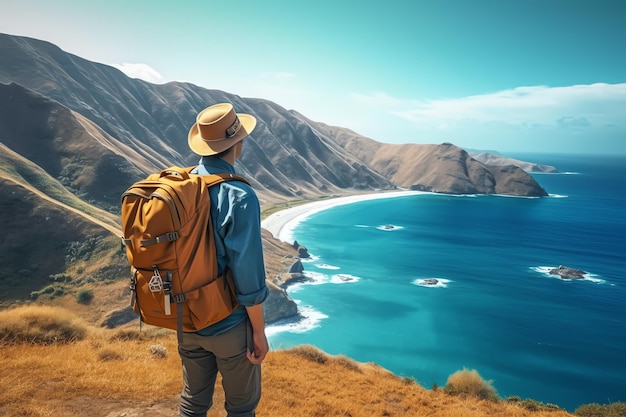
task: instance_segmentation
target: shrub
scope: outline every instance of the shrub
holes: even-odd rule
[[[45,306],[25,306],[2,311],[0,311],[0,344],[11,344],[24,343],[43,344],[68,343],[83,339],[88,331],[85,323],[69,311],[61,308]]]
[[[114,341],[121,341],[142,340],[146,340],[145,335],[141,332],[137,330],[131,329],[120,329],[111,335],[110,339]]]
[[[407,377],[403,377],[402,380],[405,385],[417,385],[417,380],[413,377],[405,376]]]
[[[72,277],[66,274],[60,273],[59,274],[55,274],[49,275],[49,279],[52,281],[57,282],[68,282],[72,281]]]
[[[344,355],[338,355],[333,357],[332,356],[332,361],[346,368],[347,369],[358,372],[362,372],[361,368],[359,364],[359,363],[352,359],[347,357]]]
[[[449,376],[445,387],[444,388],[444,392],[451,395],[457,395],[464,394],[488,400],[497,401],[499,398],[495,389],[492,385],[491,381],[486,381],[480,376],[476,370],[470,370],[464,369]]]
[[[510,396],[506,398],[506,401],[512,403],[520,403],[522,401],[521,397],[517,396]]]
[[[66,290],[62,285],[58,284],[53,284],[47,286],[40,290],[31,292],[30,295],[31,299],[37,299],[41,296],[45,295],[47,298],[52,299],[64,295]]]
[[[105,349],[100,352],[99,352],[98,356],[101,361],[108,361],[121,360],[123,359],[122,355],[115,351],[110,349]]]
[[[89,289],[81,289],[77,294],[76,298],[78,303],[83,304],[88,304],[93,300],[94,296],[93,291]]]
[[[160,344],[150,345],[150,351],[153,356],[157,358],[162,359],[166,357],[167,355],[167,348],[163,345]]]
[[[301,345],[292,348],[291,351],[295,354],[313,362],[321,364],[327,363],[329,358],[327,354],[318,348],[314,346],[310,345]]]
[[[586,417],[626,417],[626,403],[621,402],[617,402],[609,405],[602,405],[594,403],[583,405],[577,408],[574,412],[575,416]]]

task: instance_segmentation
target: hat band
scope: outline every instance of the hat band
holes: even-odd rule
[[[230,138],[236,135],[241,126],[241,123],[238,117],[236,117],[234,122],[231,125],[231,126],[226,129],[226,138]]]

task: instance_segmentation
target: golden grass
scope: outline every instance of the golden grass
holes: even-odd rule
[[[20,344],[24,342],[38,344],[61,344],[83,339],[87,331],[87,324],[69,311],[61,308],[46,306],[26,306],[0,312],[0,344]]]
[[[476,370],[471,370],[463,369],[452,374],[448,378],[444,391],[449,394],[455,395],[468,394],[482,399],[493,400],[498,398],[497,391],[492,385],[492,381],[485,381]]]
[[[177,354],[175,333],[152,329],[141,334],[134,330],[104,330],[90,327],[82,340],[74,339],[69,343],[13,343],[0,346],[2,369],[0,376],[0,415],[8,417],[77,416],[108,417],[175,416],[179,394],[182,387],[180,361]],[[413,416],[452,417],[507,416],[565,417],[571,415],[562,410],[532,412],[515,403],[487,401],[473,396],[451,396],[440,390],[427,390],[415,383],[399,377],[374,364],[358,363],[342,355],[332,356],[312,346],[300,346],[287,350],[277,350],[269,353],[263,367],[263,395],[257,415],[268,417],[302,416],[389,417]],[[43,308],[39,313],[43,321],[50,320],[51,314],[65,324],[72,314],[61,309]],[[209,417],[224,417],[223,394],[218,382],[213,409],[208,413]],[[20,307],[2,312],[2,319],[23,317]],[[82,328],[85,324],[76,319],[75,325]]]

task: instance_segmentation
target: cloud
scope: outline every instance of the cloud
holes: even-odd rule
[[[371,137],[387,142],[439,143],[445,140],[461,145],[479,147],[526,149],[564,149],[572,144],[572,138],[578,138],[577,146],[581,149],[626,152],[626,83],[618,84],[597,83],[562,87],[526,86],[485,94],[446,99],[428,100],[398,98],[382,92],[352,95],[354,104],[370,110],[376,117],[371,124],[363,126],[363,131],[371,131]],[[603,143],[602,150],[596,145]],[[382,129],[376,125],[387,127]]]
[[[589,122],[586,118],[582,117],[578,118],[570,117],[561,117],[563,118],[557,120],[557,124],[564,128],[571,127],[586,127],[591,126]]]
[[[152,83],[158,83],[164,79],[155,69],[146,64],[138,63],[124,63],[122,64],[112,64],[112,66],[118,69],[128,76],[128,77],[140,79]]]
[[[434,100],[415,100],[399,99],[379,92],[368,95],[355,95],[356,100],[364,104],[374,104],[399,117],[423,126],[442,125],[453,125],[460,122],[469,121],[481,123],[502,123],[520,126],[535,126],[539,125],[564,127],[603,126],[612,124],[625,126],[626,120],[626,84],[593,84],[562,87],[549,87],[543,86],[519,87],[494,93],[457,98]]]

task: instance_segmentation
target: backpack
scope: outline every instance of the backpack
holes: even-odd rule
[[[219,277],[213,230],[210,214],[210,198],[208,188],[224,181],[237,180],[248,183],[244,178],[231,174],[215,174],[204,176],[190,173],[196,167],[170,167],[133,184],[123,193],[121,209],[122,242],[131,268],[131,306],[142,322],[152,325],[177,330],[180,341],[182,331],[191,332],[196,331],[222,320],[238,307],[232,275],[228,269]]]

